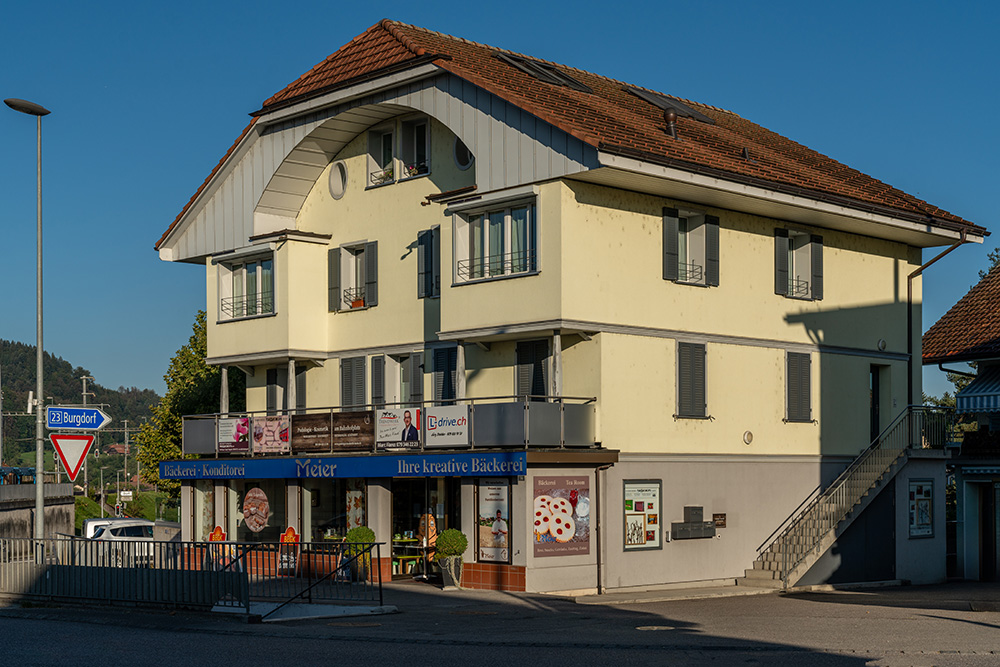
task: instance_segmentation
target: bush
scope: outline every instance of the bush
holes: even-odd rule
[[[369,526],[360,526],[349,529],[346,534],[345,543],[361,544],[370,544],[375,542],[376,540],[374,531]]]
[[[456,529],[447,529],[438,534],[436,542],[435,560],[440,560],[445,558],[462,556],[468,547],[468,539],[462,532]]]

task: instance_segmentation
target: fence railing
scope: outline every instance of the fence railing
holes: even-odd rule
[[[383,603],[379,544],[309,543],[171,542],[141,540],[125,541],[73,538],[0,538],[0,594],[30,598],[104,601],[110,603],[142,603],[200,607],[231,607],[250,611],[251,600],[362,603]]]
[[[948,444],[952,436],[951,427],[953,412],[947,409],[924,406],[909,406],[824,490],[799,507],[758,549],[761,557],[773,561],[786,588],[790,573],[818,548],[826,535],[838,526],[908,448],[940,449]]]

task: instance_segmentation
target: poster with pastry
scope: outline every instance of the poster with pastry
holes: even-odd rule
[[[531,519],[535,557],[590,554],[590,476],[534,477],[532,513]]]

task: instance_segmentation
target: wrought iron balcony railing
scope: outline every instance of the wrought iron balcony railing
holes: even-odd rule
[[[230,297],[221,299],[220,306],[222,313],[227,317],[231,319],[269,314],[274,313],[274,303],[273,292],[262,292]]]
[[[369,175],[370,184],[373,186],[381,185],[394,180],[394,171],[392,165],[383,169],[379,169],[372,171]]]
[[[506,254],[491,255],[458,261],[458,276],[460,280],[466,281],[522,273],[532,272],[536,270],[536,253],[534,249],[530,249]]]
[[[361,308],[365,306],[365,287],[359,287],[357,288],[348,288],[343,290],[343,298],[344,304],[350,308]]]
[[[796,278],[790,278],[788,292],[789,296],[798,297],[810,297],[810,288],[809,281],[803,280]]]
[[[429,160],[424,160],[408,164],[404,164],[403,171],[403,178],[409,178],[429,173]]]
[[[704,278],[703,266],[695,263],[688,263],[686,264],[679,264],[678,269],[678,280],[685,282],[703,282]]]

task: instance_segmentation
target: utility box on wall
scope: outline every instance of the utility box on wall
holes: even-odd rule
[[[716,533],[715,523],[711,521],[704,521],[704,509],[700,506],[684,506],[683,511],[684,521],[671,523],[672,539],[677,540],[689,539],[710,538],[714,537]]]

